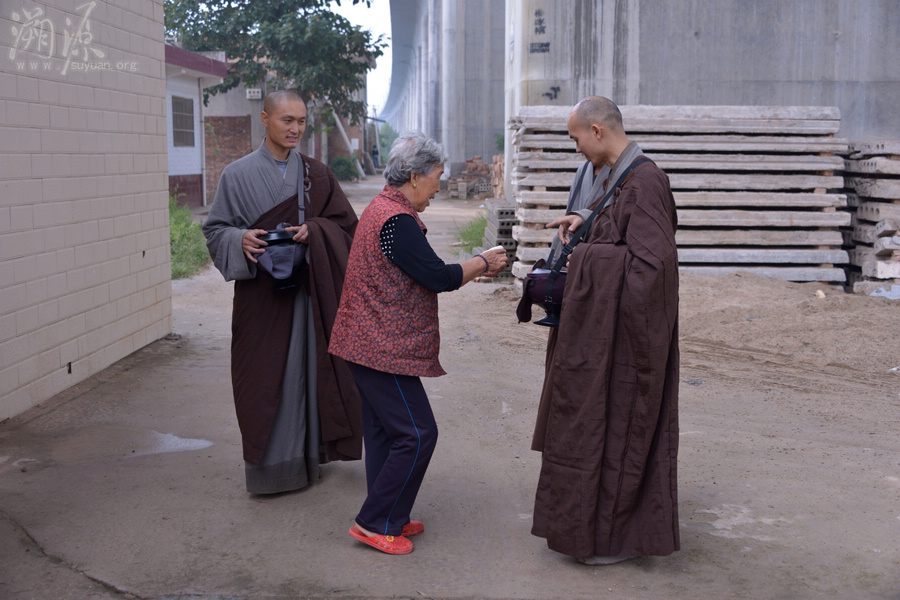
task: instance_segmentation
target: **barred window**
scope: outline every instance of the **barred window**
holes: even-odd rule
[[[193,99],[172,96],[173,145],[177,147],[192,147],[195,145],[194,136],[194,126]]]

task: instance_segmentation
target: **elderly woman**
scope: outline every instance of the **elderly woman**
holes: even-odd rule
[[[417,213],[423,212],[437,192],[446,157],[442,145],[418,132],[401,136],[393,143],[384,172],[387,185],[363,212],[354,237],[341,299],[331,336],[330,353],[347,360],[362,398],[362,413],[368,495],[349,533],[354,538],[388,554],[408,554],[414,549],[409,537],[424,532],[423,523],[410,520],[410,514],[437,440],[436,423],[420,377],[434,377],[446,374],[439,362],[438,293],[455,290],[482,274],[495,275],[507,265],[505,250],[488,251],[460,264],[445,264],[433,251],[425,236],[427,230]]]

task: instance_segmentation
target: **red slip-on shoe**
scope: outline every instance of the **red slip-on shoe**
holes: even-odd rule
[[[385,553],[393,555],[402,555],[411,553],[413,550],[413,543],[405,537],[399,536],[389,536],[381,535],[367,536],[354,525],[349,530],[350,536],[357,540]]]
[[[404,526],[401,535],[404,537],[409,537],[413,536],[418,535],[424,532],[424,527],[423,523],[419,521],[412,520]]]

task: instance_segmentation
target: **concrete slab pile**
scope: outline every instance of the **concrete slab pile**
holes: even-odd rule
[[[880,286],[900,285],[900,141],[884,141],[882,142],[852,143],[849,147],[849,155],[845,162],[846,180],[849,191],[848,202],[852,216],[847,244],[851,246],[848,285],[855,292],[868,293]]]
[[[845,282],[843,265],[850,263],[840,228],[851,224],[840,174],[848,142],[835,136],[840,129],[840,111],[832,107],[699,106],[620,106],[628,135],[669,175],[678,208],[679,227],[677,239],[682,270],[704,274],[719,274],[741,270],[792,281]],[[509,192],[516,203],[518,224],[513,230],[517,260],[512,269],[514,276],[522,279],[536,259],[546,256],[554,232],[543,227],[563,213],[574,172],[584,159],[576,153],[565,127],[570,107],[534,106],[522,107],[520,114],[510,119],[514,152]]]

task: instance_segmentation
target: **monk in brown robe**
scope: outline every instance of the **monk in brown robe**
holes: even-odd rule
[[[543,453],[534,511],[533,534],[546,539],[549,547],[587,564],[602,565],[647,555],[668,555],[680,548],[676,471],[678,440],[677,404],[679,369],[678,332],[678,263],[675,239],[676,210],[667,175],[646,158],[619,180],[642,151],[626,137],[619,108],[605,97],[588,97],[574,107],[568,121],[569,134],[598,175],[605,166],[611,169],[603,188],[616,185],[613,200],[600,210],[591,230],[571,253],[559,327],[550,333],[546,359],[546,372],[532,448]],[[547,225],[559,228],[559,237],[564,244],[601,200],[599,196],[587,209],[567,215]]]
[[[261,116],[267,136],[257,150],[224,168],[210,213],[202,228],[214,263],[227,281],[235,280],[232,328],[232,380],[237,417],[242,436],[247,488],[250,493],[267,494],[299,489],[319,479],[319,465],[330,460],[354,460],[362,458],[362,432],[359,394],[345,361],[326,352],[340,296],[350,248],[358,219],[329,167],[294,150],[306,128],[307,109],[298,93],[284,90],[267,94]],[[276,248],[261,238],[280,225],[299,244],[305,245],[303,258],[296,269],[287,268],[288,279],[276,279],[277,272],[266,268],[275,259],[263,258],[268,249],[274,257]]]

